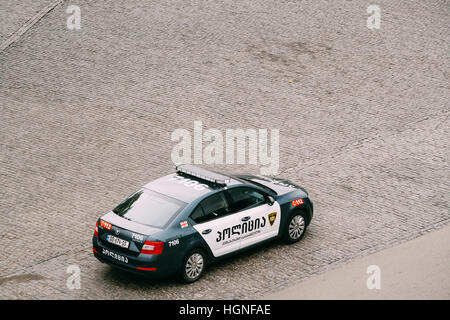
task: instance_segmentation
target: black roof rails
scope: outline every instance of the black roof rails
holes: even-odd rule
[[[187,164],[180,164],[175,166],[176,171],[188,175],[207,181],[211,182],[217,185],[226,186],[230,182],[230,178],[224,175],[211,171],[193,165]]]

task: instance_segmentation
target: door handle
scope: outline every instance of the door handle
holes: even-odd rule
[[[251,217],[250,216],[246,216],[246,217],[241,218],[241,221],[248,221]]]
[[[213,230],[209,229],[207,229],[203,231],[202,230],[202,234],[208,234]]]

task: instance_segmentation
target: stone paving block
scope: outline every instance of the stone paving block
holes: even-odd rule
[[[366,28],[366,1],[303,2],[277,1],[204,2],[203,1],[151,1],[115,2],[107,1],[73,2],[81,7],[82,30],[66,30],[66,1],[33,25],[19,40],[0,53],[0,179],[0,235],[2,240],[0,266],[0,299],[231,299],[254,298],[337,266],[353,259],[406,241],[449,224],[449,97],[448,20],[450,14],[448,1],[377,1],[383,13],[380,31]],[[280,128],[280,175],[306,186],[315,204],[315,216],[303,241],[290,247],[276,242],[213,265],[201,280],[186,287],[170,279],[148,280],[119,272],[97,261],[91,253],[91,239],[96,219],[148,181],[172,171],[170,134],[179,127],[192,131],[196,120],[201,120],[205,128]],[[67,289],[67,266],[74,264],[81,267],[81,289]],[[260,172],[256,165],[219,165],[214,168],[231,172]]]

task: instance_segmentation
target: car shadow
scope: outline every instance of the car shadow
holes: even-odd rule
[[[130,289],[134,287],[137,289],[155,289],[190,286],[203,281],[210,275],[213,277],[214,273],[224,269],[235,268],[237,264],[244,264],[248,261],[253,259],[258,255],[264,252],[270,251],[278,246],[283,245],[280,240],[274,240],[259,246],[251,248],[233,255],[208,264],[208,266],[202,278],[198,281],[191,284],[185,284],[180,282],[175,275],[166,277],[157,278],[147,277],[122,270],[105,264],[106,267],[102,276],[103,280],[108,281],[122,287]]]

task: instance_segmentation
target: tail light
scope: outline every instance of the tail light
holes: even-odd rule
[[[98,237],[98,222],[97,220],[96,225],[94,232],[94,236]]]
[[[141,253],[144,254],[153,254],[158,255],[156,254],[161,254],[164,246],[164,242],[159,242],[145,241],[145,242],[141,250]]]

